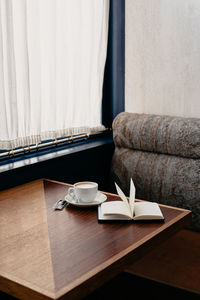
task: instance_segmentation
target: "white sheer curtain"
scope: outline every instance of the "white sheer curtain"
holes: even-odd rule
[[[103,78],[107,46],[108,22],[109,0],[0,0],[0,149],[8,149],[37,143],[44,139],[60,137],[83,132],[92,132],[104,128],[101,124],[101,107]]]

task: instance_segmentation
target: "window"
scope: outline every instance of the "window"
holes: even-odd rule
[[[99,182],[100,186],[106,190],[105,186],[108,184],[108,177],[105,175],[108,174],[110,160],[112,155],[114,146],[113,144],[111,131],[106,131],[102,134],[95,135],[88,139],[78,139],[76,143],[60,143],[58,147],[53,145],[41,148],[41,152],[36,149],[30,150],[28,146],[24,148],[24,155],[18,154],[13,155],[11,150],[8,156],[1,157],[0,152],[0,175],[1,179],[0,190],[12,187],[42,177],[70,183],[86,179]],[[113,119],[117,114],[124,110],[124,82],[125,50],[124,36],[125,26],[125,0],[109,0],[109,23],[108,46],[108,51],[105,68],[103,94],[103,101],[102,105],[103,109],[102,115],[103,119],[102,122],[107,128],[111,128]],[[0,20],[1,18],[1,6],[2,2],[0,1]],[[2,119],[0,119],[0,129],[2,125]],[[13,0],[17,2],[21,2],[21,0]]]
[[[104,0],[0,0],[0,117],[1,121],[0,132],[0,149],[12,149],[20,146],[24,147],[39,143],[43,140],[59,138],[81,133],[91,133],[105,129],[101,121],[102,88],[107,47],[109,0]]]

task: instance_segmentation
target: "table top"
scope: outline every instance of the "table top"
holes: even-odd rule
[[[41,179],[0,192],[0,290],[22,299],[61,299],[65,296],[71,299],[80,299],[123,270],[128,263],[138,259],[158,244],[185,226],[190,222],[191,212],[187,210],[160,205],[162,211],[166,221],[162,223],[154,222],[126,223],[122,222],[98,223],[97,214],[97,207],[81,207],[69,206],[61,211],[56,211],[52,209],[56,201],[64,198],[70,185],[46,179]],[[106,193],[108,200],[118,199],[117,195]]]

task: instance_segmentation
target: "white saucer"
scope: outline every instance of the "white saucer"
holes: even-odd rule
[[[80,207],[82,207],[95,206],[100,204],[104,202],[107,198],[108,197],[104,194],[100,192],[97,192],[97,194],[93,202],[78,202],[72,197],[68,195],[65,196],[65,200],[70,204]]]

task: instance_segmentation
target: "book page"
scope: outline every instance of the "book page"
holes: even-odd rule
[[[158,204],[154,202],[150,202],[144,201],[146,202],[137,202],[136,201],[134,211],[135,209],[135,215],[134,220],[143,220],[164,219],[163,215]]]
[[[109,220],[107,221],[118,220],[132,220],[132,218],[127,217],[127,215],[103,215],[101,207],[101,205],[99,205],[98,208],[98,220],[100,221],[104,221]]]
[[[127,208],[127,209],[129,212],[129,216],[133,217],[129,203],[124,193],[123,192],[115,182],[116,189],[118,194],[125,204]]]
[[[106,216],[107,215],[123,215],[129,218],[132,218],[130,212],[129,208],[128,210],[126,203],[122,201],[108,201],[110,202],[105,202],[101,204],[101,210],[102,214]]]
[[[130,193],[129,200],[129,204],[131,211],[132,216],[134,216],[134,212],[135,198],[135,187],[133,182],[131,178],[130,185]]]

